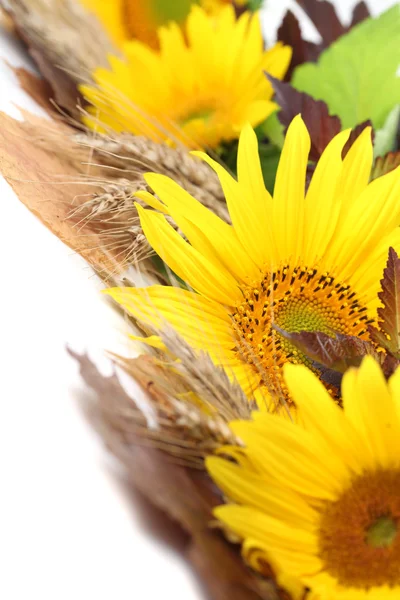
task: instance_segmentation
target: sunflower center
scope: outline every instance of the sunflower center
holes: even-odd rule
[[[380,518],[368,529],[366,538],[368,544],[375,548],[382,548],[389,547],[393,542],[397,534],[397,523],[390,517],[385,516]]]
[[[391,586],[400,585],[400,536],[398,532],[400,524],[400,469],[374,471],[364,474],[355,479],[348,488],[336,502],[329,503],[322,509],[319,537],[320,556],[328,573],[337,579],[338,583],[344,586],[367,589],[371,587],[387,585]]]
[[[304,363],[311,367],[311,362],[289,341],[281,336],[274,328],[274,324],[289,332],[312,331],[332,334],[336,332],[363,337],[367,331],[368,318],[366,306],[362,305],[349,285],[341,281],[337,281],[330,273],[304,267],[284,267],[268,274],[261,281],[243,289],[243,301],[237,305],[232,317],[237,344],[236,351],[242,360],[252,365],[260,375],[261,383],[267,384],[273,390],[281,393],[284,386],[280,369],[285,362]]]

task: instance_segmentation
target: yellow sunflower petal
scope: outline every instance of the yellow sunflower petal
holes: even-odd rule
[[[285,364],[284,369],[284,375],[287,385],[300,414],[300,421],[306,430],[310,432],[313,436],[317,436],[321,443],[326,446],[326,452],[338,455],[343,462],[356,471],[362,463],[362,458],[365,452],[365,447],[357,431],[350,423],[341,409],[333,402],[331,397],[321,381],[305,366],[299,365]]]
[[[358,266],[368,260],[370,254],[383,237],[387,235],[397,227],[400,221],[400,204],[398,200],[400,193],[400,167],[386,175],[374,181],[354,200],[351,208],[338,226],[327,251],[330,263],[334,265],[341,274],[343,279],[349,277],[357,271]]]
[[[196,348],[212,351],[217,354],[222,348],[230,349],[233,343],[229,320],[226,314],[220,306],[192,292],[178,288],[163,286],[152,286],[145,288],[112,288],[104,291],[109,295],[134,317],[158,329],[162,329],[169,323],[185,340]]]
[[[281,261],[287,261],[289,257],[295,261],[301,256],[304,243],[304,221],[305,185],[306,173],[310,148],[310,137],[301,116],[297,116],[293,120],[288,129],[277,172],[274,191],[273,210],[273,227],[276,243]]]
[[[262,510],[267,506],[271,516],[280,519],[284,511],[286,522],[294,526],[302,526],[306,523],[312,525],[317,517],[317,513],[308,506],[305,500],[299,501],[293,492],[279,488],[270,482],[266,485],[265,477],[257,474],[250,474],[238,466],[220,458],[211,457],[206,460],[206,468],[216,482],[230,500]]]
[[[249,447],[248,454],[259,468],[266,468],[268,474],[273,476],[292,490],[316,497],[323,497],[329,499],[333,499],[340,484],[338,482],[345,471],[344,466],[328,454],[324,445],[320,444],[310,434],[287,421],[266,413],[262,413],[263,422],[259,419],[253,423],[239,421],[232,423],[231,427],[236,435]],[[257,445],[256,453],[251,449]]]
[[[304,240],[304,252],[302,259],[306,265],[315,263],[323,254],[335,230],[340,211],[341,203],[338,196],[338,183],[341,177],[343,161],[341,156],[343,147],[349,137],[349,131],[344,131],[335,137],[326,148],[317,164],[316,170],[312,177],[306,197],[304,224],[305,229]]]
[[[301,544],[304,553],[316,553],[316,539],[314,535],[303,529],[297,529],[267,515],[261,511],[250,507],[231,505],[217,507],[214,511],[214,515],[231,530],[235,533],[246,538],[253,538],[265,543],[270,547],[277,543],[283,549],[287,548],[289,550],[295,545]]]
[[[128,23],[123,22],[138,35],[144,33],[142,41],[134,40],[123,45],[126,62],[124,69],[112,62],[106,85],[99,78],[96,70],[92,76],[103,93],[101,102],[98,95],[87,93],[87,98],[98,111],[99,122],[103,125],[103,115],[108,123],[121,123],[118,129],[144,135],[157,142],[165,140],[174,145],[184,145],[193,149],[218,147],[221,143],[237,139],[241,128],[248,121],[255,127],[274,109],[271,100],[273,92],[262,71],[267,70],[282,79],[288,67],[291,50],[279,43],[269,52],[264,49],[259,13],[253,15],[247,11],[237,18],[234,7],[229,1],[217,14],[210,15],[201,6],[194,6],[188,16],[182,30],[178,23],[184,19],[172,19],[156,33],[148,28],[150,18],[144,2],[130,4]],[[137,16],[144,29],[138,28],[133,15]],[[159,52],[153,49],[159,42]],[[116,90],[121,93],[118,101]],[[92,4],[95,0],[83,0]]]
[[[192,154],[200,157],[214,169],[218,176],[224,192],[233,226],[242,245],[256,264],[261,265],[265,262],[269,265],[274,266],[274,251],[273,240],[271,236],[271,222],[267,215],[268,203],[268,195],[266,191],[259,200],[253,194],[254,185],[258,190],[259,181],[257,176],[258,168],[253,169],[256,179],[252,184],[251,188],[246,187],[235,180],[219,163],[203,153],[193,152]],[[254,145],[246,146],[247,161],[254,159],[259,160],[258,155],[254,155]],[[241,138],[242,152],[242,158],[244,154],[243,146],[248,140],[249,129],[242,134]]]
[[[343,198],[342,209],[342,214],[346,214],[360,194],[364,191],[368,184],[370,179],[373,157],[373,147],[371,137],[371,128],[367,126],[364,130],[352,145],[343,162],[343,167],[339,184],[339,190]]]
[[[398,463],[397,453],[399,448],[400,430],[400,421],[398,415],[398,408],[390,393],[382,372],[375,360],[367,355],[358,370],[353,369],[343,377],[343,402],[346,415],[364,439],[371,453],[375,458],[377,466],[387,467]]]
[[[228,306],[233,305],[240,294],[236,281],[227,271],[223,271],[204,257],[194,248],[184,241],[182,237],[168,224],[163,216],[153,211],[148,211],[137,205],[138,211],[144,233],[151,246],[173,271],[177,275],[204,296]]]
[[[241,245],[233,228],[195,199],[170,178],[163,175],[149,173],[145,175],[145,180],[162,201],[177,224],[188,237],[192,245],[211,261],[217,259],[233,276],[243,279],[257,276],[259,270]],[[189,236],[185,226],[188,221],[197,229],[197,236]],[[196,231],[192,228],[192,234]]]

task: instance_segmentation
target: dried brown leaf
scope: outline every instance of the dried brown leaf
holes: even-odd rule
[[[67,219],[75,198],[94,191],[93,185],[66,182],[75,181],[84,173],[51,151],[47,151],[35,145],[28,133],[36,130],[38,122],[42,124],[43,130],[52,131],[54,136],[63,137],[65,132],[62,124],[47,121],[32,116],[30,124],[17,121],[0,112],[0,171],[21,200],[53,233],[74,250],[79,253],[100,273],[120,272],[118,260],[111,252],[106,253],[102,248],[100,239],[88,228],[81,231],[79,236]],[[62,185],[59,185],[60,181],[56,176],[62,176]]]
[[[369,119],[353,128],[350,134],[349,138],[344,146],[342,153],[342,158],[344,159],[351,147],[364,130],[368,127],[372,128],[371,129],[371,138],[372,144],[374,141],[375,134],[372,127],[372,123]]]
[[[329,369],[343,373],[351,366],[359,366],[364,356],[369,354],[378,359],[378,354],[374,346],[371,342],[352,336],[335,333],[333,337],[321,332],[309,332],[305,331],[297,333],[290,333],[276,326],[275,327],[282,336],[293,344],[303,353],[314,362]]]
[[[229,544],[218,531],[211,529],[212,508],[222,502],[221,495],[205,473],[190,469],[173,462],[159,449],[146,447],[139,441],[132,438],[126,439],[118,425],[125,416],[118,413],[117,424],[112,416],[121,404],[133,403],[123,390],[116,376],[105,379],[87,357],[74,355],[80,365],[82,376],[88,386],[94,391],[96,398],[90,409],[91,421],[102,437],[107,447],[119,460],[125,468],[128,478],[148,500],[164,512],[170,519],[179,524],[188,535],[188,541],[184,553],[194,566],[207,590],[207,596],[215,600],[278,600],[279,595],[272,581],[260,579],[244,565],[237,547]]]
[[[378,295],[384,307],[378,307],[378,315],[380,319],[378,325],[380,330],[370,327],[370,336],[396,358],[400,358],[400,259],[395,250],[390,248],[386,267],[381,282],[381,290]]]
[[[376,179],[392,171],[400,166],[400,151],[395,152],[388,152],[384,157],[378,157],[375,161],[372,171],[371,176],[371,180]]]

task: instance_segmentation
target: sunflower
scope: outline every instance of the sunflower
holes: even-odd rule
[[[248,0],[236,0],[232,2],[228,0],[202,0],[198,2],[194,0],[175,0],[171,2],[164,0],[81,0],[83,5],[97,16],[103,24],[116,44],[121,47],[125,41],[137,39],[154,48],[158,48],[158,42],[157,29],[172,20],[182,25],[190,11],[191,5],[199,3],[209,14],[214,14],[227,4],[233,4],[239,7],[245,7]]]
[[[221,142],[238,138],[241,129],[247,121],[256,126],[275,110],[276,106],[271,100],[273,90],[262,71],[267,71],[279,79],[284,76],[291,58],[291,48],[279,43],[269,50],[264,52],[259,15],[246,12],[236,20],[234,8],[228,4],[213,19],[200,7],[193,7],[186,24],[186,41],[178,25],[173,23],[159,29],[160,53],[137,41],[127,42],[124,46],[126,62],[115,57],[109,59],[112,70],[98,69],[93,74],[97,87],[82,86],[81,90],[91,106],[88,111],[96,117],[85,119],[88,125],[97,129],[99,123],[118,131],[128,131],[135,134],[142,134],[156,142],[167,140],[194,148],[217,147]]]
[[[235,503],[216,508],[215,514],[222,523],[244,540],[243,554],[253,568],[264,571],[267,562],[271,564],[281,583],[298,580],[321,600],[398,600],[400,594],[400,369],[386,383],[379,366],[367,356],[359,369],[351,369],[345,374],[342,387],[344,411],[332,402],[329,395],[316,376],[303,366],[285,365],[286,380],[302,417],[302,425],[297,425],[264,412],[254,413],[254,421],[237,421],[231,425],[233,432],[244,442],[245,448],[223,449],[224,454],[233,456],[235,462],[216,457],[208,458],[207,469],[226,496]]]
[[[343,160],[341,152],[350,132],[342,132],[328,145],[317,166],[306,194],[305,183],[311,137],[299,115],[289,127],[280,159],[273,198],[264,186],[258,151],[257,138],[250,126],[245,127],[240,138],[238,153],[238,182],[222,166],[203,153],[195,153],[215,169],[224,190],[232,224],[228,225],[192,197],[170,178],[157,174],[148,174],[145,179],[160,200],[145,192],[139,195],[160,212],[138,208],[143,230],[150,244],[175,274],[186,282],[191,289],[162,286],[111,289],[107,292],[130,313],[153,328],[162,328],[167,321],[195,348],[205,351],[249,392],[254,392],[258,400],[287,397],[281,369],[286,362],[310,364],[307,358],[275,329],[275,325],[289,332],[311,331],[336,332],[367,338],[368,325],[376,320],[377,296],[389,246],[400,248],[400,173],[398,169],[368,184],[373,155],[370,130],[364,130]],[[184,240],[166,220],[162,212],[171,216],[188,240]]]

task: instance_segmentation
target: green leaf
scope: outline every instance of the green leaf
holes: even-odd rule
[[[278,117],[278,111],[273,112],[263,124],[262,129],[263,132],[276,147],[282,148],[284,141],[284,127],[280,121]]]
[[[268,191],[272,194],[274,189],[276,174],[279,162],[281,152],[279,148],[270,144],[260,143],[259,146],[259,151],[261,164],[265,185]]]
[[[374,149],[374,157],[380,157],[385,155],[393,150],[395,145],[400,115],[400,105],[397,105],[389,114],[383,127],[375,132]]]
[[[185,20],[191,9],[192,5],[198,3],[197,1],[189,0],[175,0],[172,2],[169,0],[152,0],[149,4],[150,11],[155,15],[157,23],[166,23],[170,21],[175,21],[179,23]]]
[[[354,28],[323,52],[317,64],[307,63],[297,68],[294,73],[293,85],[299,90],[327,103],[331,114],[336,114],[340,117],[344,128],[352,127],[370,118],[376,130],[382,128],[388,115],[396,105],[400,104],[400,79],[396,75],[400,62],[400,6],[396,5],[375,19],[367,19]]]
[[[252,11],[256,11],[260,9],[262,6],[264,2],[264,0],[248,0],[248,9]]]

